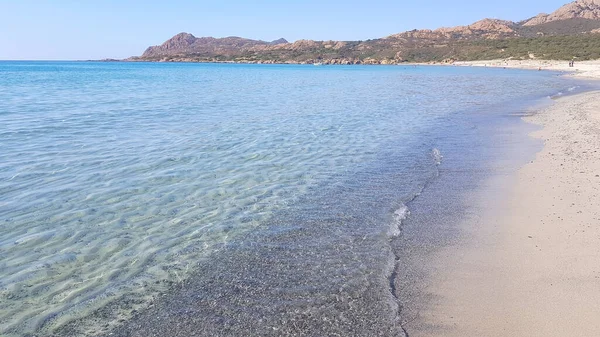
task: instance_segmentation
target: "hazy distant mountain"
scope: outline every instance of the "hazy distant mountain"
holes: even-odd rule
[[[141,56],[128,59],[134,61],[142,60],[159,61],[275,63],[371,64],[393,64],[408,61],[420,62],[509,58],[544,58],[567,59],[577,57],[581,59],[600,58],[600,0],[579,0],[568,4],[550,14],[542,14],[517,23],[498,19],[483,19],[470,25],[429,30],[413,30],[378,39],[363,41],[323,41],[301,40],[291,43],[284,39],[269,42],[235,37],[218,38],[208,37],[198,38],[188,33],[179,33],[159,46],[149,47]]]

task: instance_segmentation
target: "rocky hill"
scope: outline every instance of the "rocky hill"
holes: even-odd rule
[[[159,46],[150,47],[139,57],[131,57],[128,61],[228,62],[263,63],[313,63],[336,64],[393,64],[403,62],[450,62],[456,60],[475,60],[496,58],[542,58],[569,59],[576,57],[581,59],[600,58],[600,5],[600,0],[578,0],[562,7],[553,13],[540,15],[517,23],[498,19],[484,19],[470,25],[430,30],[415,30],[391,35],[383,38],[364,41],[323,41],[301,40],[291,43],[283,39],[270,42],[233,37],[220,38],[206,37],[198,38],[188,33],[179,33]]]
[[[598,20],[600,19],[600,0],[579,0],[563,6],[556,11],[550,14],[542,13],[535,17],[530,19],[523,23],[524,26],[534,26],[555,21],[559,21],[577,18],[585,19]]]
[[[191,34],[187,33],[179,33],[159,46],[154,46],[150,47],[143,53],[142,58],[152,58],[169,56],[174,55],[188,54],[223,55],[237,55],[239,51],[251,49],[255,47],[276,45],[281,44],[287,44],[288,40],[282,39],[270,42],[233,37],[220,38],[206,37],[198,38]]]

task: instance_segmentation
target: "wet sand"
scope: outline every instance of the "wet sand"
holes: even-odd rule
[[[523,166],[515,177],[498,176],[490,181],[472,200],[482,212],[468,217],[463,224],[465,235],[461,240],[434,253],[430,280],[426,290],[428,301],[419,308],[419,317],[408,326],[408,332],[413,336],[600,336],[600,92],[591,92],[558,99],[556,104],[524,119],[544,127],[531,135],[544,143],[543,148],[530,163]]]

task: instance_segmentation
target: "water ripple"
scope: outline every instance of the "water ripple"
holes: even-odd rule
[[[196,266],[271,220],[276,211],[292,207],[304,196],[315,194],[324,184],[352,190],[382,168],[366,165],[393,148],[395,153],[406,153],[395,170],[411,167],[414,153],[409,145],[429,153],[433,140],[425,136],[452,114],[535,90],[527,76],[536,76],[535,86],[545,89],[554,85],[554,79],[537,74],[518,77],[497,73],[492,81],[479,70],[461,69],[416,70],[397,67],[328,68],[323,71],[305,67],[120,64],[69,62],[0,62],[0,193],[0,334],[12,337],[34,332],[47,333],[105,307],[114,308],[113,316],[102,322],[88,322],[80,332],[91,335],[104,331],[152,303],[162,293],[184,281]],[[367,281],[364,275],[368,265],[360,262],[351,268],[342,266],[330,277],[351,280],[345,286],[351,296],[359,296]],[[312,287],[328,288],[328,284],[273,288],[273,294],[306,293]],[[324,215],[305,205],[304,220]],[[298,252],[284,256],[302,256],[307,252],[292,246]],[[356,200],[356,207],[367,207],[367,202]],[[360,167],[364,178],[352,177]],[[417,177],[425,173],[415,170],[409,173]],[[405,175],[406,185],[414,182]],[[316,266],[329,262],[315,260]]]

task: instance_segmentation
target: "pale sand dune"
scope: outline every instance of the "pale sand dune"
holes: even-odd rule
[[[575,61],[574,67],[569,67],[569,61],[534,60],[491,60],[487,61],[477,61],[455,62],[454,65],[461,66],[498,67],[528,69],[535,69],[559,71],[571,72],[572,76],[588,78],[600,78],[600,60],[590,61]]]
[[[410,336],[459,336],[464,337],[491,336],[600,337],[600,91],[559,99],[556,104],[534,116],[525,118],[531,122],[543,125],[543,130],[535,132],[533,136],[544,140],[544,148],[533,161],[520,169],[513,185],[506,186],[506,177],[490,183],[485,193],[477,197],[479,207],[487,210],[482,218],[474,217],[465,226],[467,238],[459,244],[444,249],[436,254],[432,281],[427,291],[434,300],[420,310],[420,324],[416,324]]]

